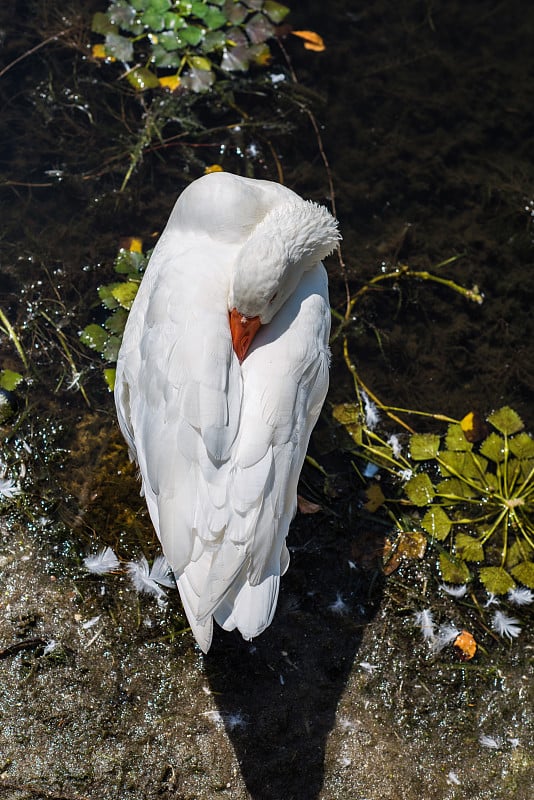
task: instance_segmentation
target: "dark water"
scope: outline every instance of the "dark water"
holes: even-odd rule
[[[104,3],[9,2],[0,9],[3,68],[22,58],[0,76],[0,223],[1,303],[31,360],[31,378],[19,401],[32,414],[61,422],[65,430],[63,445],[76,452],[59,460],[60,483],[69,502],[47,499],[75,531],[73,549],[104,540],[131,551],[134,526],[121,543],[126,518],[110,508],[115,485],[107,486],[101,459],[112,429],[113,408],[101,377],[101,364],[78,343],[77,333],[88,322],[102,319],[96,287],[115,278],[111,265],[121,237],[139,234],[150,247],[181,189],[213,162],[238,172],[277,179],[281,169],[288,186],[323,203],[331,200],[327,172],[305,107],[314,110],[331,170],[351,294],[382,270],[404,263],[414,270],[428,270],[467,287],[478,286],[486,299],[478,306],[444,286],[421,280],[403,280],[363,297],[348,328],[350,352],[363,380],[387,404],[460,416],[475,407],[485,413],[505,403],[515,407],[531,427],[533,390],[534,130],[534,11],[521,2],[339,2],[304,4],[293,12],[293,27],[320,31],[326,42],[325,53],[308,53],[294,37],[284,41],[300,83],[277,93],[267,86],[258,97],[241,78],[235,100],[262,128],[248,127],[241,113],[214,102],[205,107],[196,98],[187,113],[198,117],[207,130],[202,134],[177,122],[166,130],[165,141],[148,148],[124,191],[120,190],[145,109],[116,79],[116,69],[91,61],[87,47],[90,12]],[[220,637],[202,668],[224,719],[239,708],[250,726],[229,731],[249,793],[263,800],[355,796],[348,784],[321,796],[327,739],[366,625],[372,621],[383,591],[374,571],[353,574],[347,566],[366,523],[354,520],[350,462],[319,447],[325,465],[335,473],[331,517],[301,519],[292,535],[293,560],[276,621],[253,653],[230,637]],[[412,699],[403,706],[401,687],[410,649],[400,627],[390,640],[402,659],[373,691],[404,713],[402,735],[410,735],[410,713],[430,738],[437,714]],[[333,343],[332,402],[353,399],[353,388],[337,341]],[[472,724],[459,680],[440,675],[447,713],[458,703],[462,725]],[[330,258],[332,307],[344,314],[345,287],[338,263]],[[357,613],[348,621],[327,610],[339,591]],[[22,369],[16,354],[4,335],[0,341],[3,366]],[[311,471],[305,475],[307,493],[320,499],[322,482]],[[136,507],[135,546],[151,535]],[[78,374],[93,407],[90,420],[75,380]],[[185,668],[193,670],[193,651],[183,644]],[[408,791],[417,798],[422,782],[414,779]],[[329,403],[321,432],[328,430]]]

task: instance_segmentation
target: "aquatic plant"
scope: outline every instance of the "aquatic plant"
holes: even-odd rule
[[[93,16],[92,30],[104,37],[104,42],[93,47],[93,56],[122,62],[126,66],[125,78],[138,91],[163,87],[173,91],[177,89],[199,92],[207,91],[221,72],[247,71],[252,64],[263,66],[269,63],[271,55],[267,42],[275,33],[275,26],[281,23],[289,12],[289,8],[273,0],[244,0],[238,3],[231,0],[125,0],[113,0],[106,12],[98,12]]]
[[[344,404],[334,407],[334,416],[345,428],[366,460],[394,477],[401,491],[388,498],[378,483],[371,484],[367,491],[366,510],[373,512],[382,507],[394,522],[401,537],[397,545],[402,555],[422,557],[426,549],[424,538],[435,546],[439,553],[439,566],[443,580],[451,584],[461,584],[460,590],[446,586],[447,594],[465,595],[463,585],[472,580],[475,571],[488,592],[498,596],[516,590],[516,582],[534,589],[534,438],[524,431],[523,421],[513,409],[504,407],[490,414],[485,422],[470,412],[460,422],[449,419],[446,434],[412,433],[407,437],[405,452],[399,452],[384,436],[365,425],[369,412],[362,400],[362,405]],[[367,468],[361,476],[363,480],[373,472]]]
[[[138,290],[142,276],[147,264],[151,250],[145,256],[142,251],[142,245],[139,239],[132,239],[128,247],[120,249],[114,264],[114,268],[118,275],[123,276],[123,280],[101,285],[98,290],[99,296],[105,309],[109,312],[102,324],[92,323],[86,326],[80,334],[80,338],[83,343],[100,354],[104,361],[112,364],[116,361],[128,315]],[[104,377],[110,390],[114,389],[115,371],[114,365],[104,369]]]

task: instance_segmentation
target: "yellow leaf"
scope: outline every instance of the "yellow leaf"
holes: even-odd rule
[[[461,420],[460,425],[462,430],[467,441],[472,443],[480,441],[487,435],[488,429],[481,415],[476,412],[470,412]]]
[[[181,80],[178,75],[172,75],[170,76],[166,76],[159,78],[159,85],[163,88],[173,92],[180,86]]]
[[[107,55],[104,44],[94,44],[92,47],[92,54],[94,58],[103,60],[107,60],[111,62],[116,60],[115,57]]]
[[[126,237],[120,239],[120,247],[130,252],[139,253],[141,254],[143,251],[143,242],[141,238],[137,237]]]
[[[371,513],[373,513],[385,502],[385,497],[379,484],[373,483],[366,489],[365,494],[368,501],[364,504],[364,508]]]
[[[316,33],[311,31],[291,31],[292,34],[304,40],[304,45],[305,49],[312,50],[318,52],[325,51],[325,46],[322,37]]]
[[[218,164],[213,164],[213,165],[206,167],[204,171],[204,174],[208,174],[216,172],[222,172],[224,171],[222,167]]]

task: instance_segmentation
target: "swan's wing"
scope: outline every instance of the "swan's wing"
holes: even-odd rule
[[[327,393],[329,357],[328,344],[330,315],[324,267],[320,265],[307,274],[294,294],[272,323],[259,333],[249,354],[242,365],[243,397],[239,432],[232,452],[227,501],[233,510],[225,536],[225,551],[216,554],[210,569],[210,579],[199,600],[198,609],[201,619],[212,613],[225,629],[238,627],[244,637],[250,639],[262,632],[270,624],[276,606],[280,575],[286,570],[289,561],[285,540],[290,522],[296,510],[297,485],[312,429],[317,419]]]

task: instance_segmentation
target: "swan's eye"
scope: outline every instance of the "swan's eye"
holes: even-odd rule
[[[278,293],[275,293],[272,297],[269,302],[270,302],[271,305],[275,300],[277,296]]]

